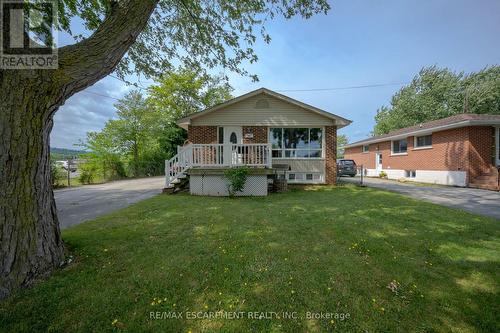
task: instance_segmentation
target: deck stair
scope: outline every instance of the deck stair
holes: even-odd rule
[[[173,194],[187,190],[189,186],[189,176],[184,174],[179,176],[174,180],[168,186],[163,189],[163,193],[169,194]]]

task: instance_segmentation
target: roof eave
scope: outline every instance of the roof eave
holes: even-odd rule
[[[365,145],[400,139],[420,134],[429,134],[435,132],[444,130],[457,128],[470,126],[493,125],[500,125],[500,120],[465,120],[457,123],[439,126],[431,128],[417,130],[405,133],[399,134],[394,135],[381,138],[374,138],[373,140],[367,139],[343,146],[342,148],[350,148]]]

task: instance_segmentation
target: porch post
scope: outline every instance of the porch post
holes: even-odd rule
[[[268,143],[267,145],[267,149],[268,159],[267,157],[268,163],[268,168],[272,168],[272,148],[271,144]]]

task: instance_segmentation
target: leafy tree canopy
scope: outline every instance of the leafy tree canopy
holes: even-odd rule
[[[293,1],[271,0],[266,1],[258,0],[239,1],[227,0],[205,1],[187,0],[160,0],[148,22],[147,26],[122,60],[117,69],[119,76],[134,73],[142,73],[149,77],[158,76],[166,70],[170,70],[180,64],[191,68],[201,66],[210,68],[222,66],[240,74],[249,74],[239,65],[244,61],[255,62],[258,58],[252,47],[259,35],[268,44],[271,39],[264,27],[265,22],[279,16],[289,19],[298,15],[308,18],[317,13],[325,13],[331,8],[326,0],[309,0]],[[77,16],[84,24],[85,28],[91,32],[96,31],[115,6],[119,6],[125,1],[93,0],[58,0],[59,29],[72,34],[70,21]],[[78,35],[74,39],[80,39],[84,36]],[[257,76],[251,75],[256,80]]]
[[[149,96],[148,101],[160,113],[161,121],[165,122],[169,124],[180,118],[192,113],[198,112],[232,98],[231,93],[233,89],[229,84],[225,78],[209,75],[203,72],[185,69],[181,69],[162,75],[158,80],[158,84],[154,85],[149,88]]]
[[[349,142],[347,135],[343,134],[339,134],[341,135],[337,135],[337,158],[340,159],[344,157],[344,149],[342,148],[343,146],[348,144]]]
[[[375,117],[376,123],[374,130],[375,135],[384,134],[397,129],[415,125],[424,122],[443,118],[462,113],[493,114],[500,114],[500,66],[488,67],[476,73],[466,74],[462,72],[456,73],[446,68],[440,68],[432,66],[422,69],[409,85],[404,87],[393,96],[389,106],[382,106]]]
[[[143,96],[140,92],[135,90],[130,92],[115,105],[117,112],[117,119],[109,120],[101,132],[87,132],[87,141],[83,146],[92,152],[87,158],[103,168],[103,174],[107,174],[105,168],[115,168],[117,158],[128,165],[130,174],[137,176],[149,174],[159,174],[163,171],[164,161],[170,158],[176,153],[178,145],[182,145],[186,138],[186,131],[180,128],[175,124],[175,120],[188,114],[197,112],[223,102],[230,98],[233,89],[225,79],[195,71],[185,69],[181,69],[162,75],[157,84],[150,87],[148,96]]]

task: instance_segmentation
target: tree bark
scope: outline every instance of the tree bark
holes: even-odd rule
[[[0,70],[0,287],[0,300],[16,288],[29,285],[38,278],[46,276],[64,261],[64,248],[60,233],[55,202],[51,185],[49,140],[55,112],[73,94],[91,85],[111,72],[144,28],[158,0],[126,0],[114,3],[109,15],[91,37],[74,45],[59,49],[59,70]]]

